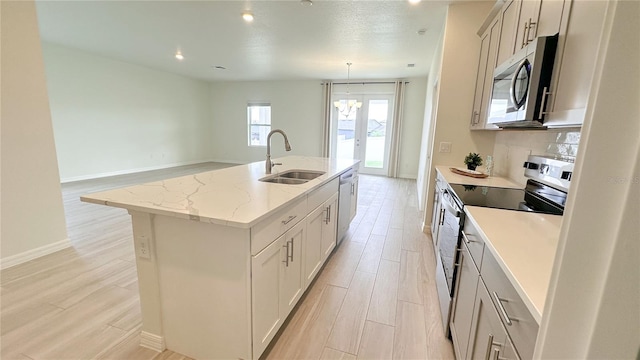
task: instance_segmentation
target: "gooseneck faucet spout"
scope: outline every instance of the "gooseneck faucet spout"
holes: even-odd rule
[[[283,165],[280,163],[273,163],[271,160],[271,155],[270,151],[271,143],[271,136],[275,133],[279,133],[283,135],[285,143],[285,151],[291,151],[291,147],[287,136],[283,130],[278,129],[274,129],[268,134],[267,141],[266,167],[266,174],[271,174],[272,167],[276,165]]]

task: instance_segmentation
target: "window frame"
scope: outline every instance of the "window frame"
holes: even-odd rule
[[[267,133],[271,131],[272,123],[271,119],[271,115],[272,107],[270,102],[247,102],[247,143],[248,147],[267,147],[266,141],[264,145],[260,144],[252,144],[252,127],[263,127],[268,129]],[[269,113],[268,124],[264,124],[252,123],[251,111],[253,107],[269,107]]]

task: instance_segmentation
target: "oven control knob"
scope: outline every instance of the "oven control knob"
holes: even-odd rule
[[[536,163],[529,162],[525,162],[523,166],[525,168],[529,169],[533,169],[535,170],[539,168],[539,165]]]
[[[548,174],[550,169],[550,166],[547,164],[541,164],[539,172],[541,173],[539,174]]]
[[[571,181],[572,173],[573,172],[567,171],[563,171],[561,175],[561,179],[569,181]]]

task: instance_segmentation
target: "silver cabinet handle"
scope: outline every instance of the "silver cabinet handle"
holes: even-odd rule
[[[485,359],[485,360],[489,360],[491,353],[493,342],[494,337],[493,334],[490,334],[488,339],[487,348]]]
[[[542,100],[540,108],[539,113],[538,119],[542,119],[543,115],[547,114],[547,112],[545,110],[545,108],[547,100],[548,97],[551,93],[548,88],[549,87],[545,87],[543,88],[542,97],[541,101]]]
[[[351,186],[351,195],[354,195],[355,193],[355,183],[352,183]]]
[[[535,36],[536,34],[534,31],[533,36],[533,40],[530,35],[531,35],[532,26],[536,26],[537,28],[537,23],[532,21],[532,18],[529,18],[528,24],[527,37],[527,44],[535,40]]]
[[[495,300],[502,315],[507,325],[511,326],[512,325],[512,321],[517,321],[517,319],[514,319],[510,318],[506,311],[506,310],[502,304],[502,302],[509,302],[505,299],[500,299],[497,293],[497,292],[493,291],[492,294]]]
[[[291,215],[293,216],[289,216],[287,220],[282,220],[282,224],[285,225],[289,223],[297,217],[297,215]]]
[[[521,49],[525,47],[527,44],[528,36],[527,32],[528,32],[529,25],[527,21],[524,25],[522,40],[521,45]]]
[[[294,255],[294,238],[291,238],[290,242],[291,244],[291,252],[290,257],[288,253],[287,255],[288,259],[292,262],[294,261],[293,257]]]
[[[325,219],[325,224],[329,224],[331,219],[331,206],[328,206],[325,210],[326,214]]]
[[[285,263],[286,267],[290,266],[289,265],[289,241],[287,241],[285,245],[281,246],[284,248],[286,247],[286,251],[285,260],[281,262]]]
[[[470,240],[467,235],[463,230],[462,233],[461,231],[464,241],[468,244],[469,244],[473,242],[478,242],[475,240]]]
[[[475,110],[474,109],[471,120],[471,125],[475,125],[479,123],[479,115],[480,115],[479,111]]]

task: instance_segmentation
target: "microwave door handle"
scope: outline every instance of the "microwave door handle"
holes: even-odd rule
[[[510,93],[510,97],[513,104],[514,109],[517,110],[524,104],[518,104],[518,99],[516,99],[516,93],[515,95],[518,75],[521,69],[526,66],[526,65],[528,61],[526,58],[520,62],[516,68],[516,71],[515,71],[511,80]]]

